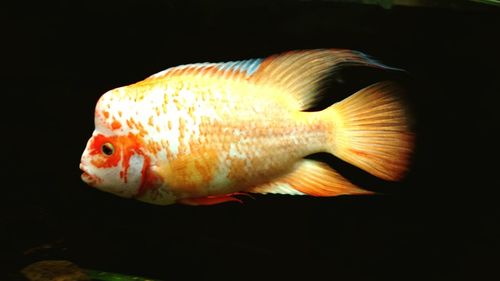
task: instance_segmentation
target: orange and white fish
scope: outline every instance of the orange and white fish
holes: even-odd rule
[[[239,201],[234,195],[244,193],[268,193],[321,196],[370,193],[351,183],[324,163],[303,158],[320,151],[330,153],[380,178],[387,180],[400,180],[408,169],[414,138],[408,126],[406,114],[397,95],[398,89],[390,82],[376,83],[321,111],[313,112],[304,111],[313,106],[324,81],[339,67],[347,63],[381,68],[385,67],[359,52],[347,50],[330,50],[324,49],[290,52],[266,58],[222,63],[189,64],[171,68],[151,76],[141,82],[111,90],[100,97],[95,110],[95,129],[81,158],[82,179],[91,186],[121,196],[161,205],[180,203],[194,205],[207,205],[230,201]]]

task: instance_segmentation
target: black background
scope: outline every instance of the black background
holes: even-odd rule
[[[66,1],[2,4],[1,76],[3,172],[1,188],[0,236],[1,270],[7,281],[16,279],[14,272],[34,261],[45,259],[66,259],[86,268],[152,277],[164,280],[184,280],[193,278],[247,280],[296,277],[307,280],[494,280],[500,258],[500,222],[498,166],[498,96],[500,92],[500,10],[497,6],[484,9],[394,7],[388,10],[375,6],[340,4],[324,1],[257,1]],[[362,51],[389,65],[405,69],[415,115],[418,143],[413,170],[405,182],[388,186],[342,166],[354,181],[370,183],[385,191],[385,195],[365,197],[312,198],[285,196],[258,196],[241,204],[231,203],[207,207],[170,206],[161,207],[119,198],[87,187],[80,179],[79,158],[93,129],[93,108],[100,95],[110,89],[135,82],[168,67],[192,62],[221,61],[261,57],[290,49],[347,48]],[[348,70],[332,96],[345,96],[372,80],[380,78],[378,74]]]

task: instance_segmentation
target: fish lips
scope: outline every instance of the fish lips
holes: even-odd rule
[[[81,176],[82,181],[83,181],[89,185],[95,187],[95,185],[99,182],[99,178],[90,174],[84,167],[83,164],[80,163],[79,169],[83,172]]]

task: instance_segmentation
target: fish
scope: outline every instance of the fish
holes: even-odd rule
[[[81,157],[82,180],[89,185],[103,191],[157,205],[183,204],[190,205],[211,205],[227,202],[241,202],[237,195],[271,194],[306,195],[320,197],[369,194],[373,192],[354,184],[326,163],[305,157],[318,153],[328,153],[386,181],[400,181],[408,173],[415,137],[409,125],[409,115],[401,97],[402,87],[392,81],[380,81],[363,88],[322,110],[308,110],[315,106],[328,81],[343,67],[352,65],[384,70],[391,69],[361,52],[345,49],[313,49],[284,52],[263,58],[217,63],[197,63],[171,67],[136,83],[110,90],[100,97],[95,107],[95,128]]]

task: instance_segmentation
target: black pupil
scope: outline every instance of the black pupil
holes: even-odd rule
[[[113,154],[113,149],[110,144],[105,144],[102,146],[102,150],[105,155],[109,155],[108,156]]]

